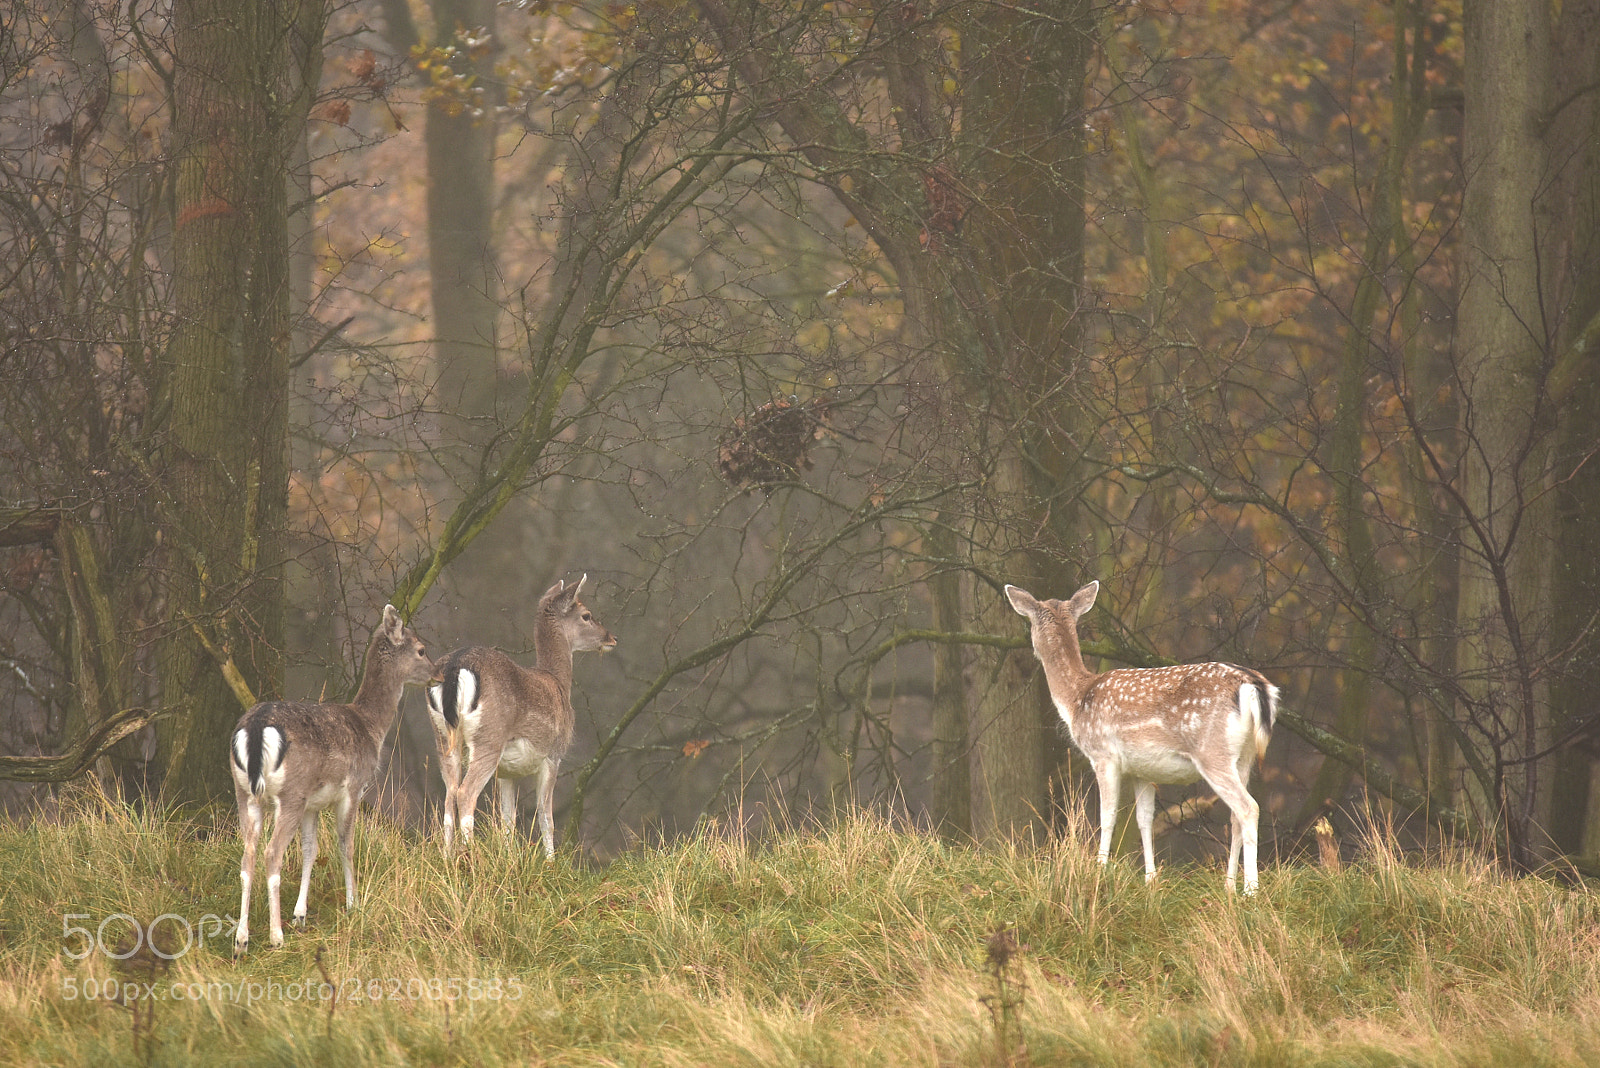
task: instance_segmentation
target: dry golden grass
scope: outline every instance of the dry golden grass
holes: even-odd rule
[[[620,1065],[1390,1065],[1600,1064],[1600,910],[1590,889],[1537,878],[1512,880],[1467,854],[1406,858],[1379,832],[1343,871],[1292,865],[1266,870],[1258,899],[1230,901],[1217,870],[1167,868],[1152,888],[1126,863],[1099,870],[1084,837],[1036,849],[958,847],[863,816],[750,841],[712,829],[665,848],[639,848],[602,867],[543,861],[533,841],[482,834],[464,859],[446,860],[434,843],[367,819],[357,847],[362,907],[345,912],[337,861],[326,848],[313,879],[310,926],[269,951],[262,923],[249,957],[235,964],[225,928],[176,955],[185,922],[236,913],[239,848],[231,827],[155,818],[92,802],[67,821],[0,828],[0,1064],[334,1064],[338,1063]],[[120,939],[165,913],[170,965],[144,951],[124,964],[110,959]],[[1006,926],[1020,947],[998,970],[1011,995],[1002,1015],[986,940]],[[297,887],[298,863],[291,851],[284,888],[286,910]]]

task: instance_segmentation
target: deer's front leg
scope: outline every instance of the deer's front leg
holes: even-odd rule
[[[307,812],[302,818],[300,826],[300,840],[302,852],[302,877],[299,892],[292,916],[293,924],[298,927],[304,927],[307,919],[309,885],[314,862],[318,851],[318,812]]]
[[[546,757],[541,763],[538,781],[537,814],[541,837],[547,858],[554,858],[553,810],[553,796],[559,763],[558,759]]]
[[[503,833],[510,834],[515,831],[517,815],[517,785],[519,780],[513,778],[497,777],[496,782],[498,801],[499,822]]]

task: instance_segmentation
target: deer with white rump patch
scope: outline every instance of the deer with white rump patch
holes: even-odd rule
[[[354,822],[358,802],[377,774],[382,742],[396,717],[404,685],[427,683],[434,670],[424,646],[391,605],[386,605],[369,647],[361,685],[353,702],[346,704],[281,701],[259,703],[241,717],[230,739],[230,768],[235,786],[243,848],[241,905],[234,949],[236,957],[246,951],[249,939],[248,915],[258,842],[267,802],[274,804],[274,826],[266,851],[270,945],[283,944],[279,891],[282,859],[291,838],[300,833],[303,873],[292,919],[297,927],[306,922],[309,881],[317,852],[319,811],[332,806],[336,811],[348,909],[356,905],[356,883],[353,866]]]
[[[446,793],[443,820],[445,850],[450,850],[458,822],[463,840],[472,837],[477,800],[491,776],[497,776],[500,820],[505,831],[515,828],[517,782],[530,775],[538,774],[537,817],[546,856],[554,856],[553,801],[557,769],[571,742],[575,716],[570,702],[574,652],[612,649],[618,642],[577,598],[586,575],[571,587],[560,580],[544,593],[537,607],[534,636],[536,668],[523,668],[501,651],[485,647],[468,647],[452,651],[441,664],[438,678],[427,690],[428,707],[434,728]]]
[[[1259,807],[1247,789],[1252,764],[1264,756],[1276,710],[1278,690],[1256,671],[1220,662],[1147,669],[1119,669],[1097,674],[1086,669],[1082,656],[1076,622],[1094,605],[1099,582],[1091,582],[1066,601],[1041,600],[1010,584],[1004,590],[1014,609],[1030,621],[1033,649],[1042,664],[1052,699],[1072,738],[1091,763],[1100,792],[1100,863],[1108,860],[1123,778],[1132,779],[1147,881],[1155,879],[1152,831],[1157,784],[1187,784],[1203,778],[1232,812],[1227,889],[1234,892],[1241,850],[1244,858],[1244,893],[1256,892]]]

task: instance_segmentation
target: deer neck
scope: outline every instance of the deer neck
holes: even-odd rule
[[[557,619],[548,617],[541,619],[535,630],[534,643],[537,668],[553,678],[563,695],[570,694],[573,673],[571,644]]]
[[[1087,668],[1082,658],[1079,640],[1074,628],[1062,627],[1051,632],[1036,635],[1035,651],[1043,667],[1051,696],[1070,727],[1074,722],[1083,697],[1098,675]]]
[[[350,705],[374,739],[379,740],[386,734],[397,713],[405,682],[376,663],[376,659],[370,649],[360,688]]]

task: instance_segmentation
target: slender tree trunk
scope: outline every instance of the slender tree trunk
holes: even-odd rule
[[[1368,381],[1374,369],[1369,331],[1378,329],[1379,304],[1394,248],[1404,246],[1403,193],[1407,159],[1419,131],[1423,105],[1422,39],[1411,0],[1395,3],[1393,77],[1391,81],[1393,128],[1371,200],[1373,211],[1363,255],[1365,267],[1354,292],[1337,385],[1337,401],[1327,465],[1334,487],[1334,532],[1355,604],[1344,645],[1340,702],[1334,725],[1335,733],[1360,744],[1366,738],[1377,647],[1375,628],[1381,628],[1389,610],[1377,571],[1375,544],[1366,505],[1367,487],[1362,468],[1367,421]],[[1338,799],[1348,786],[1354,770],[1332,759],[1324,761],[1302,807],[1303,824],[1321,812],[1325,803]]]
[[[431,0],[432,39],[425,39],[407,0],[382,0],[386,41],[403,58],[421,46],[458,45],[449,69],[472,82],[467,92],[441,94],[429,100],[424,119],[429,284],[439,403],[445,411],[470,420],[494,411],[498,362],[498,270],[493,218],[496,126],[493,106],[500,101],[494,83],[496,8],[495,0]],[[489,41],[479,52],[459,46],[464,37]],[[485,439],[491,432],[484,428],[471,437]]]
[[[78,399],[50,431],[63,455],[76,456],[74,479],[90,479],[89,469],[121,465],[112,459],[121,428],[109,409],[117,388],[96,370],[95,339],[105,339],[103,272],[107,266],[91,233],[94,195],[84,186],[85,158],[97,144],[127,142],[126,106],[92,6],[84,0],[51,0],[49,24],[69,59],[67,91],[75,102],[70,149],[61,182],[63,196],[61,256],[56,260],[61,337],[68,337]],[[63,636],[72,684],[62,727],[66,738],[83,737],[132,704],[139,703],[135,666],[138,600],[153,535],[146,503],[132,495],[100,495],[100,489],[84,483],[80,490],[63,492],[63,499],[96,500],[96,507],[62,515],[53,538],[68,622]],[[134,787],[145,773],[141,739],[129,739],[104,753],[93,766],[107,792],[115,796],[121,783]],[[130,320],[138,319],[138,288],[125,286],[119,311]],[[142,200],[136,183],[119,175],[119,192],[131,206]]]
[[[354,693],[354,685],[344,667],[337,623],[345,608],[338,580],[339,563],[336,545],[329,532],[314,523],[295,532],[285,577],[287,601],[293,605],[286,640],[297,656],[286,668],[286,693],[336,701]],[[290,307],[294,320],[291,361],[298,369],[293,378],[300,384],[313,379],[328,365],[326,353],[333,348],[309,314],[316,296],[315,281],[318,268],[317,209],[309,128],[303,126],[294,138],[289,170],[289,200],[292,208],[288,228]],[[291,471],[307,484],[318,485],[323,475],[323,444],[302,433],[294,436],[289,445]],[[296,80],[313,89],[321,77],[322,41],[299,41],[293,63]],[[291,423],[297,430],[314,426],[317,403],[309,390],[290,384]],[[320,341],[325,343],[316,355],[309,350]]]
[[[970,749],[964,649],[954,642],[935,644],[932,707],[932,744],[934,781],[929,803],[929,815],[935,829],[948,838],[962,840],[972,836]],[[954,632],[962,631],[965,618],[962,608],[960,573],[947,565],[956,555],[956,538],[941,516],[935,516],[927,534],[928,549],[940,570],[927,581],[932,599],[934,630]]]

